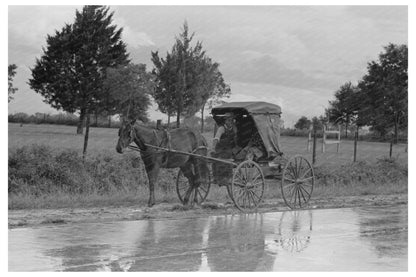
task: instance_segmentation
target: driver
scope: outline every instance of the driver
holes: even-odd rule
[[[226,113],[224,116],[224,124],[218,128],[217,132],[213,140],[213,148],[215,152],[212,153],[212,156],[222,159],[229,159],[233,158],[233,151],[237,146],[237,130],[234,119],[234,113]],[[214,182],[220,186],[227,185],[232,177],[232,166],[224,164],[218,163],[213,163],[213,168]]]
[[[213,148],[217,157],[220,158],[229,159],[233,157],[233,150],[237,145],[237,130],[234,119],[234,113],[225,113],[224,116],[224,124],[218,128],[217,132],[213,140]]]

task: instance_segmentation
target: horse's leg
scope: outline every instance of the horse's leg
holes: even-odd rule
[[[155,204],[155,199],[154,190],[158,175],[160,167],[159,163],[154,160],[153,160],[146,164],[146,171],[148,176],[149,184],[149,197],[148,206],[151,207]]]
[[[187,162],[184,166],[181,167],[181,169],[185,177],[187,178],[190,185],[184,197],[184,204],[187,205],[188,205],[189,199],[193,189],[194,189],[194,177],[193,168],[192,170],[193,165],[191,163]]]

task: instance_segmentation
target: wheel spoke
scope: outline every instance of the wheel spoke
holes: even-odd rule
[[[303,179],[297,181],[299,182],[303,182],[301,183],[308,181],[308,180],[312,180],[313,178],[314,177],[310,177]]]
[[[251,201],[250,200],[250,196],[248,192],[246,192],[245,196],[246,194],[246,198],[248,203],[248,207],[252,206],[250,205]]]
[[[254,191],[251,191],[253,195],[254,196],[255,196],[260,200],[261,200],[261,196],[260,198]]]
[[[306,173],[309,173],[312,169],[313,168],[309,167],[307,171],[299,178],[302,179],[308,174]]]
[[[206,188],[202,185],[198,188],[204,192],[204,194],[207,194],[208,190],[208,188]]]
[[[295,185],[290,191],[290,201],[288,202],[292,203],[292,199],[295,193],[296,187]],[[295,201],[296,203],[296,199],[295,197]]]
[[[284,189],[288,187],[293,187],[295,184],[295,182],[291,182],[293,183],[287,183],[284,185],[283,186]]]
[[[306,189],[302,187],[304,186],[300,186],[301,190],[303,190],[308,196],[309,199],[311,195],[307,190],[306,192]]]
[[[297,174],[297,176],[299,176],[302,168],[302,163],[303,159],[302,158],[298,158],[300,159],[299,166]]]
[[[308,201],[306,200],[304,195],[305,194],[303,194],[301,186],[299,187],[299,191],[305,203]]]
[[[294,183],[296,182],[294,181],[296,180],[285,177],[286,180],[291,182]]]
[[[201,201],[201,203],[204,199],[204,197],[201,193],[200,190],[197,190],[198,195],[199,194]],[[205,194],[205,196],[206,196],[206,195]]]
[[[253,176],[252,180],[252,184],[253,183],[258,180],[259,177],[261,177],[261,172],[257,172],[259,173],[255,176],[255,179]]]
[[[244,187],[246,183],[246,182],[240,179],[238,180],[234,180],[234,183],[237,184],[238,184]]]
[[[246,183],[246,180],[244,180],[242,174],[237,174],[236,176],[243,184]],[[237,173],[242,173],[240,171]]]
[[[257,200],[257,204],[256,201],[254,197],[254,192],[252,191],[251,190],[250,195],[251,197],[255,206],[258,206],[261,200],[260,198],[258,202]]]

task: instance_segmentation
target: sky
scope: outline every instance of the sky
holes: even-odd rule
[[[378,58],[383,49],[388,43],[408,44],[408,8],[404,6],[119,6],[111,5],[109,10],[114,11],[114,24],[124,29],[122,38],[127,44],[127,48],[133,63],[145,63],[150,71],[153,67],[150,59],[152,51],[159,51],[162,57],[171,49],[176,35],[180,33],[184,20],[188,22],[190,31],[195,32],[194,41],[201,41],[206,52],[213,60],[220,63],[220,69],[231,88],[231,97],[224,101],[265,101],[280,105],[285,126],[291,128],[301,116],[312,117],[322,115],[337,89],[346,82],[356,83],[366,72],[367,63]],[[76,9],[82,9],[82,6],[8,6],[8,63],[18,65],[17,74],[14,80],[14,85],[18,90],[8,108],[9,113],[24,112],[30,114],[38,112],[56,113],[58,112],[42,101],[42,97],[29,88],[27,83],[36,58],[42,56],[42,47],[46,46],[46,36],[74,21]],[[149,110],[150,119],[161,119],[166,123],[167,117],[159,112],[155,103]]]

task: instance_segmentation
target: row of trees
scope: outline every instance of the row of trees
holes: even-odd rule
[[[323,116],[315,117],[317,116],[312,117],[312,119],[311,120],[306,117],[307,116],[302,116],[302,117],[298,119],[298,120],[294,126],[296,129],[303,130],[315,129],[318,130],[322,128],[324,124],[328,123],[327,122],[327,118]]]
[[[126,45],[121,38],[123,29],[112,24],[113,12],[109,12],[109,8],[104,6],[84,6],[81,12],[77,10],[74,23],[67,24],[53,35],[48,35],[42,56],[36,60],[29,83],[30,87],[44,97],[44,101],[56,109],[71,113],[80,113],[77,133],[83,133],[84,123],[86,128],[84,142],[84,156],[86,153],[91,115],[104,115],[110,117],[116,114],[128,119],[148,120],[147,112],[151,95],[158,105],[160,111],[167,114],[170,122],[170,116],[177,116],[177,126],[180,127],[180,116],[192,116],[199,110],[203,116],[204,107],[230,94],[230,87],[225,83],[218,64],[208,57],[202,47],[202,43],[198,41],[195,46],[191,45],[194,34],[189,34],[188,26],[185,21],[182,32],[176,39],[171,51],[167,53],[165,58],[160,58],[158,52],[151,52],[151,58],[155,68],[149,73],[144,64],[132,64],[126,49]],[[10,66],[9,68],[9,96],[10,94]]]
[[[350,125],[354,125],[357,129],[363,126],[370,126],[372,130],[377,132],[383,137],[392,132],[396,143],[400,131],[407,130],[408,118],[408,49],[407,45],[402,45],[388,44],[379,56],[378,61],[372,61],[367,64],[367,72],[358,83],[358,85],[354,85],[350,82],[344,83],[335,93],[335,100],[329,102],[329,107],[326,112],[330,122],[344,124],[347,131]]]

